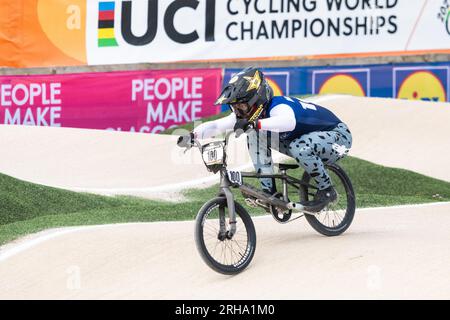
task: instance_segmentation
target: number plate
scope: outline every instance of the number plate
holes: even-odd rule
[[[223,151],[223,146],[221,145],[217,145],[213,146],[209,146],[203,149],[203,159],[206,165],[210,165],[221,164],[223,163],[224,152]]]
[[[243,184],[242,175],[240,171],[227,171],[227,174],[229,179],[232,184],[241,185]]]

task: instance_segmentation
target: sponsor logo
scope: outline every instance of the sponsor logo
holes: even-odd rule
[[[120,27],[120,31],[123,41],[132,46],[144,46],[153,42],[158,33],[159,21],[163,21],[164,30],[166,34],[172,41],[182,44],[186,44],[194,42],[200,39],[199,30],[194,29],[188,24],[183,24],[175,23],[175,18],[177,14],[184,14],[187,9],[197,12],[201,11],[199,7],[200,2],[196,0],[185,0],[173,1],[160,13],[158,1],[152,0],[132,1],[128,0],[116,1],[107,1],[99,3],[99,47],[105,47],[118,46],[114,36],[114,11],[116,4],[120,7],[119,23]],[[216,0],[206,0],[206,8],[204,16],[204,40],[207,42],[215,41],[215,14]],[[132,29],[137,24],[136,19],[145,26],[145,30],[140,30],[140,33]],[[143,14],[137,15],[133,13],[135,10],[145,12],[145,19]],[[182,28],[190,28],[185,30]]]
[[[401,99],[443,102],[447,101],[447,95],[444,83],[448,82],[446,69],[436,70],[404,71],[406,70],[396,71],[398,80],[397,87],[397,98]]]
[[[315,75],[315,94],[343,94],[355,96],[367,96],[368,88],[368,72],[364,71],[362,72],[359,71],[355,72],[333,73],[319,73]]]
[[[250,91],[254,89],[256,90],[259,89],[259,88],[261,84],[261,79],[260,75],[258,71],[256,71],[253,77],[244,77],[249,83],[249,85],[246,91]]]
[[[443,24],[449,36],[450,34],[450,0],[444,0],[441,6],[440,7],[438,14],[438,18]]]

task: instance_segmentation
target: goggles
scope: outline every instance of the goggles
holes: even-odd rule
[[[252,107],[249,104],[245,103],[237,103],[235,104],[231,104],[230,106],[234,113],[239,117],[243,118],[249,116],[250,112],[252,111]]]

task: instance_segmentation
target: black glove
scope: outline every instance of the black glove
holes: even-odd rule
[[[234,127],[234,132],[237,132],[236,137],[239,137],[242,132],[245,132],[251,129],[255,129],[256,127],[255,123],[253,122],[248,121],[247,119],[238,119]]]
[[[234,127],[234,131],[241,130],[245,132],[250,129],[255,129],[255,127],[256,127],[254,122],[250,122],[246,119],[238,119]]]
[[[195,133],[191,132],[187,135],[184,135],[179,137],[177,143],[178,146],[183,148],[186,147],[192,147],[194,143],[194,134]]]

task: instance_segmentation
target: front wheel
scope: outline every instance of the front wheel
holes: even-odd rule
[[[354,217],[356,204],[355,201],[355,195],[351,181],[343,169],[336,164],[326,165],[326,169],[332,180],[333,186],[336,190],[339,198],[319,213],[312,215],[306,214],[305,217],[310,225],[319,233],[326,236],[337,236],[343,233],[348,229],[352,222]],[[312,200],[314,195],[317,190],[315,189],[311,190],[304,186],[300,187],[300,197],[302,201]],[[301,179],[308,184],[315,185],[314,181],[306,171]]]
[[[233,236],[229,234],[230,228],[228,209],[226,198],[220,197],[211,200],[204,204],[198,213],[195,224],[195,240],[197,248],[202,258],[207,265],[217,272],[228,275],[234,275],[244,270],[249,264],[254,256],[256,245],[256,234],[253,222],[247,212],[242,206],[235,202],[236,218],[236,232]]]

